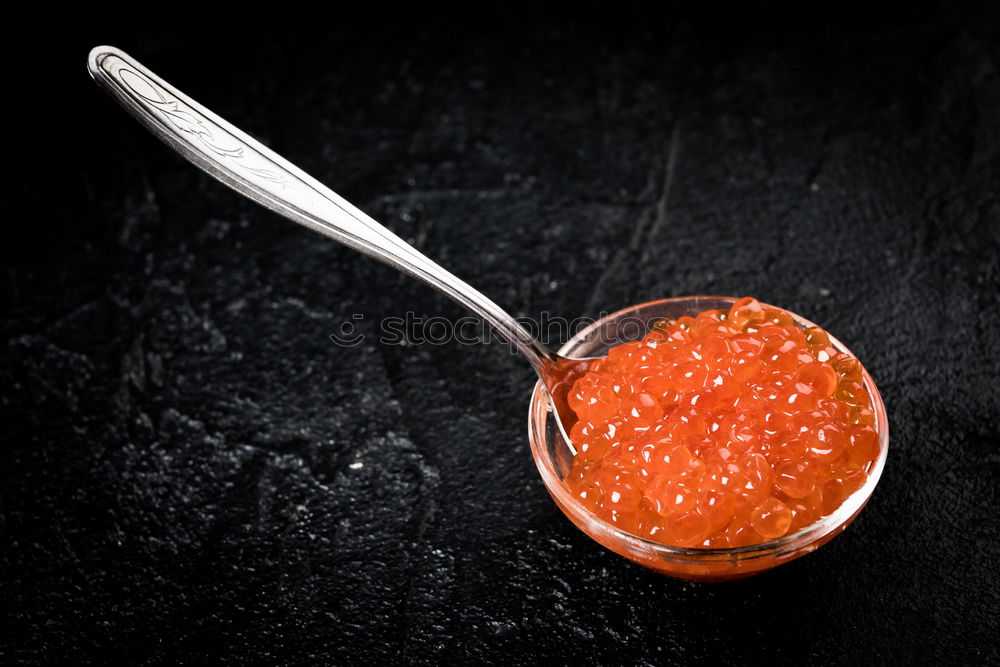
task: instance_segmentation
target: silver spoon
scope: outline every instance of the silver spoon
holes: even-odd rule
[[[89,53],[88,68],[95,81],[150,131],[199,168],[236,191],[291,220],[428,283],[491,324],[499,335],[514,345],[532,365],[549,393],[561,433],[570,444],[569,431],[577,419],[566,399],[573,381],[585,372],[593,358],[567,358],[546,347],[490,299],[431,260],[324,185],[176,89],[123,52],[110,46],[97,46]]]

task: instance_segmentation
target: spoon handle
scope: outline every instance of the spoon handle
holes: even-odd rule
[[[199,168],[236,191],[289,219],[383,262],[431,285],[489,322],[499,334],[518,348],[541,375],[556,356],[525,330],[517,321],[484,295],[435,263],[363,212],[306,173],[168,84],[122,51],[109,46],[98,46],[89,53],[88,68],[94,80],[150,131]]]

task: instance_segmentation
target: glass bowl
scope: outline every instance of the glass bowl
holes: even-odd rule
[[[745,547],[714,549],[670,546],[634,535],[604,521],[581,504],[564,484],[563,479],[572,464],[574,453],[560,433],[550,410],[549,398],[540,382],[535,386],[529,409],[529,435],[532,454],[544,484],[557,505],[578,528],[608,549],[663,574],[692,581],[722,581],[746,577],[795,559],[817,549],[845,529],[866,504],[882,474],[888,452],[888,425],[884,405],[870,374],[864,369],[863,382],[872,399],[879,441],[879,456],[867,469],[868,477],[864,485],[845,500],[835,512],[796,532],[776,539]],[[614,345],[641,338],[656,321],[696,315],[704,310],[730,307],[736,298],[713,296],[689,296],[654,301],[630,307],[606,316],[581,331],[560,348],[560,354],[572,356],[602,356]],[[787,310],[799,328],[818,326]],[[851,353],[842,343],[831,336],[831,343],[838,351]]]

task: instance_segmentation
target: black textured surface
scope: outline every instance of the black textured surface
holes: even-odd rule
[[[594,22],[531,14],[495,21],[366,18],[360,31],[347,20],[306,38],[206,25],[163,35],[83,28],[17,53],[37,116],[5,117],[4,132],[21,140],[22,182],[9,184],[4,209],[0,391],[3,419],[0,477],[0,659],[7,661],[318,663],[466,661],[743,664],[755,660],[816,664],[896,661],[996,663],[998,625],[1000,357],[1000,42],[994,19],[928,11],[836,23],[804,17],[647,17],[638,12]],[[607,552],[577,531],[549,500],[530,459],[525,426],[532,371],[501,346],[337,347],[327,337],[355,312],[371,335],[383,316],[463,314],[429,289],[247,203],[168,152],[94,87],[83,70],[87,49],[103,40],[122,47],[182,89],[274,147],[514,312],[575,317],[658,297],[698,293],[751,294],[819,321],[853,348],[875,376],[888,407],[893,436],[886,473],[870,504],[850,530],[813,555],[741,583],[695,586],[663,578]],[[41,129],[45,109],[59,108],[64,125],[47,136]]]

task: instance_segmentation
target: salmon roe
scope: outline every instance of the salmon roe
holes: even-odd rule
[[[571,387],[568,399],[579,420],[570,432],[577,453],[565,483],[581,502],[602,519],[629,532],[665,544],[686,547],[725,548],[756,544],[794,532],[833,512],[867,480],[867,470],[880,453],[871,398],[863,384],[861,364],[853,357],[836,349],[822,328],[799,329],[790,314],[745,296],[726,310],[709,310],[692,317],[661,321],[641,340],[616,346]]]

